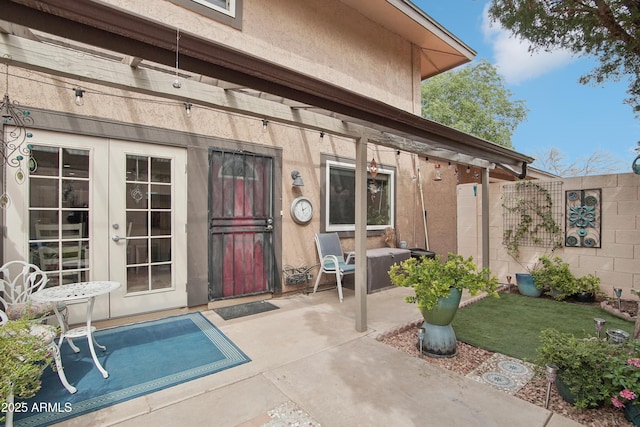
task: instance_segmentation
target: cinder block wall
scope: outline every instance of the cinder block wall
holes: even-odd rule
[[[638,299],[630,293],[631,289],[640,289],[640,176],[630,173],[626,174],[604,175],[562,179],[562,198],[558,201],[562,206],[564,220],[565,203],[564,194],[565,190],[602,189],[601,233],[601,248],[585,248],[565,247],[557,249],[554,253],[570,264],[573,272],[578,276],[591,273],[601,278],[601,289],[611,297],[614,287],[623,288],[623,299]],[[521,263],[516,262],[507,253],[502,244],[503,225],[502,188],[506,183],[493,183],[489,185],[490,197],[490,228],[489,232],[490,250],[490,268],[502,283],[506,283],[506,276],[526,271],[525,267],[533,265],[540,255],[544,253],[543,248],[521,247]],[[458,251],[465,256],[472,256],[481,265],[482,231],[480,227],[482,214],[481,195],[482,188],[478,184],[474,195],[473,184],[463,184],[458,186],[458,234]]]

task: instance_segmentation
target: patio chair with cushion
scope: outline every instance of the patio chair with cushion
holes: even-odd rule
[[[337,233],[321,233],[314,236],[320,262],[320,267],[314,287],[314,294],[317,290],[321,277],[323,273],[331,274],[335,274],[340,303],[343,301],[342,283],[342,279],[345,274],[353,274],[355,271],[354,257],[354,253],[349,253],[346,258],[342,250],[339,237]]]
[[[30,297],[32,293],[44,288],[48,281],[47,275],[38,266],[22,261],[10,261],[0,267],[0,309],[3,309],[10,320],[15,320],[27,316],[32,319],[45,321],[55,316],[53,303],[39,303],[31,300]],[[66,322],[64,314],[66,314],[66,305],[59,303],[57,308],[62,317],[57,319],[63,329],[66,330]]]

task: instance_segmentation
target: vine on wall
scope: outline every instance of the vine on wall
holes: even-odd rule
[[[503,209],[503,244],[508,252],[516,261],[520,261],[520,246],[531,246],[542,247],[550,251],[563,246],[562,228],[558,225],[562,222],[562,206],[560,202],[562,194],[562,181],[552,181],[544,182],[528,180],[523,180],[503,187],[502,205]]]

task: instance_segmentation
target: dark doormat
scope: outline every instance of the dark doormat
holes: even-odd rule
[[[274,310],[280,308],[273,304],[265,301],[256,301],[254,302],[246,303],[233,306],[223,307],[214,309],[215,312],[225,320],[228,320]]]

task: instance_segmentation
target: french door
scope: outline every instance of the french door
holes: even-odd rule
[[[49,286],[91,280],[111,280],[121,283],[121,287],[107,296],[98,297],[94,310],[94,319],[122,316],[186,305],[186,179],[185,174],[186,154],[183,149],[38,130],[33,132],[31,154],[21,165],[27,177],[24,183],[12,178],[13,171],[9,167],[5,176],[10,203],[6,209],[7,237],[5,241],[5,260],[24,259],[39,266],[48,274]],[[84,307],[72,307],[70,323],[80,322],[85,318]]]

